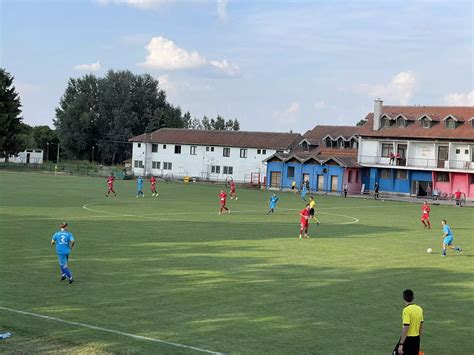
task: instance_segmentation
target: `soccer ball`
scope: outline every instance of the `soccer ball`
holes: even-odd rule
[[[431,254],[433,252],[432,248],[428,248],[427,251],[427,253]]]

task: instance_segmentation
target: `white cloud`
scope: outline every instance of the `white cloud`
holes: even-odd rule
[[[287,108],[281,111],[276,111],[273,113],[273,117],[279,122],[280,126],[289,127],[293,127],[296,122],[298,118],[298,114],[300,110],[300,103],[295,101],[290,104]]]
[[[444,101],[447,105],[454,106],[474,106],[474,90],[466,93],[451,93],[443,97]]]
[[[360,86],[361,91],[367,93],[370,98],[381,98],[388,102],[392,101],[402,105],[406,105],[412,97],[417,85],[417,79],[415,74],[410,71],[405,71],[399,73],[393,77],[388,84],[367,85],[367,84]]]
[[[144,63],[139,63],[138,65],[151,68],[171,70],[196,68],[206,65],[206,59],[198,54],[196,51],[190,52],[176,46],[174,42],[163,37],[159,36],[160,37],[153,37],[146,47],[149,53]]]
[[[206,68],[211,68],[215,70],[219,73],[228,76],[237,77],[240,73],[240,68],[236,65],[224,59],[220,61],[214,60],[209,61],[204,57],[200,55],[197,51],[190,52],[177,46],[174,42],[163,37],[159,36],[160,37],[153,37],[145,48],[148,50],[148,55],[145,62],[139,63],[136,65],[153,69],[176,70],[185,69]]]
[[[175,2],[175,0],[96,0],[99,4],[103,5],[116,4],[123,4],[145,10],[155,9],[165,4]]]
[[[326,104],[323,100],[319,100],[321,101],[317,101],[314,105],[314,108],[317,110],[322,110],[320,109],[326,108],[327,105]]]
[[[97,62],[89,64],[80,64],[73,67],[73,69],[80,71],[84,71],[93,72],[97,71],[101,69],[101,66],[99,61],[97,61]]]
[[[240,68],[238,65],[231,63],[224,59],[225,60],[219,61],[211,61],[208,63],[222,73],[228,76],[235,77],[240,75]]]
[[[217,11],[219,19],[224,20],[228,19],[227,18],[227,8],[228,0],[217,0]]]

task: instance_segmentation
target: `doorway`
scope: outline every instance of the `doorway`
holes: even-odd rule
[[[278,172],[272,171],[270,177],[270,185],[271,187],[280,188],[281,186],[281,172]]]
[[[317,187],[318,191],[323,191],[324,189],[324,175],[319,174],[318,176],[317,174]]]
[[[331,178],[331,192],[337,192],[338,190],[338,176],[332,175]]]
[[[445,167],[445,162],[448,161],[449,151],[449,147],[447,146],[438,146],[438,156],[437,167],[440,168],[444,169]]]

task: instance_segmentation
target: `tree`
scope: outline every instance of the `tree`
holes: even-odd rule
[[[19,95],[13,85],[14,77],[3,69],[0,68],[0,151],[4,156],[6,161],[8,162],[9,156],[17,154],[20,150],[24,149],[18,135],[22,133],[22,128],[21,105]]]
[[[49,126],[44,125],[42,126],[36,126],[32,128],[32,137],[35,143],[35,147],[40,148],[44,150],[44,156],[45,160],[51,160],[51,156],[55,157],[56,156],[53,151],[53,145],[56,149],[59,141],[56,131],[51,129]]]
[[[236,117],[233,122],[232,129],[235,131],[240,131],[240,124],[238,120],[237,119]]]
[[[127,141],[131,137],[165,127],[185,127],[180,107],[174,107],[166,101],[166,92],[159,89],[158,81],[148,74],[136,75],[129,71],[114,71],[110,70],[103,78],[98,78],[92,75],[87,75],[78,79],[70,79],[68,85],[57,109],[55,122],[62,145],[69,158],[84,159],[90,159],[92,150],[96,148],[95,155],[97,160],[107,163],[119,163],[131,156],[131,144]]]
[[[355,125],[358,126],[363,126],[367,121],[366,119],[362,119]]]

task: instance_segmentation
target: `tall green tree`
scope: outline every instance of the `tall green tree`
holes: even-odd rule
[[[13,84],[14,77],[4,69],[0,68],[0,153],[4,156],[6,161],[8,161],[10,155],[15,155],[21,150],[25,148],[22,141],[19,136],[22,132],[22,123],[20,98]]]
[[[68,85],[57,109],[55,122],[61,143],[69,158],[90,159],[92,150],[95,149],[95,159],[107,163],[119,163],[131,156],[131,144],[127,141],[130,137],[165,127],[185,127],[181,109],[173,106],[167,102],[166,93],[160,89],[158,81],[148,74],[136,75],[126,69],[125,71],[109,71],[103,78],[87,75],[78,79],[70,79]]]

